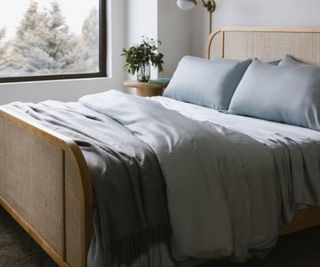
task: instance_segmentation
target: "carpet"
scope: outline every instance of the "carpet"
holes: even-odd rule
[[[234,264],[223,261],[216,261],[201,265],[200,267],[320,267],[320,227],[316,227],[287,236],[281,237],[277,246],[265,260],[251,260],[243,264]],[[0,267],[55,267],[57,266],[49,257],[4,210],[0,206]]]
[[[57,266],[49,257],[17,223],[0,207],[0,266],[3,267],[55,267]]]

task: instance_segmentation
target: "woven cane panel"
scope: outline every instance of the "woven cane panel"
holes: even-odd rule
[[[233,31],[225,31],[224,46],[224,58],[240,59],[244,59],[256,57],[264,61],[268,61],[282,58],[286,54],[290,55],[303,62],[313,64],[320,64],[320,32],[275,32]],[[220,33],[214,41],[210,51],[212,56],[219,55],[221,48],[218,47],[219,42],[222,46],[222,33]]]
[[[63,255],[64,250],[63,203],[63,154],[61,150],[47,142],[34,136],[26,131],[15,126],[11,122],[0,120],[0,194],[17,213],[24,218],[25,221],[34,228],[41,237],[59,254]]]

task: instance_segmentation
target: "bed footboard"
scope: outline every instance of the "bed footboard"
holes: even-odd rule
[[[60,135],[37,124],[31,120],[24,118],[1,107],[0,112],[0,203],[12,216],[54,260],[60,266],[85,266],[88,247],[91,235],[91,225],[92,189],[91,178],[84,158],[79,148],[72,140]]]

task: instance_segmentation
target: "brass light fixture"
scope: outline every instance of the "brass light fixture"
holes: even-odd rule
[[[211,34],[212,30],[212,15],[216,8],[216,4],[214,0],[201,0],[202,3],[209,13],[209,34]],[[197,5],[197,1],[195,0],[176,0],[177,5],[181,10],[188,11],[192,9]]]

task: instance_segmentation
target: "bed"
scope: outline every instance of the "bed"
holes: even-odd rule
[[[0,203],[12,216],[39,244],[53,259],[60,266],[86,266],[88,249],[92,233],[92,214],[93,200],[92,179],[84,157],[79,147],[72,139],[47,128],[5,107],[1,107],[0,114],[0,126],[1,130],[0,141],[1,146],[0,163]],[[207,53],[208,58],[221,57],[239,59],[254,57],[267,61],[278,59],[284,55],[289,54],[306,63],[320,64],[320,30],[316,28],[223,28],[214,33],[209,37]],[[311,207],[298,213],[290,224],[283,227],[282,233],[287,234],[320,224],[320,209]]]

